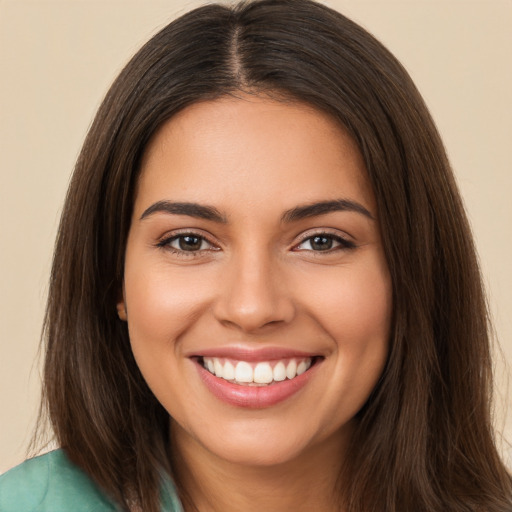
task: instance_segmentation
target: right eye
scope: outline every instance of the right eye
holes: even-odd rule
[[[188,253],[188,255],[195,255],[194,253],[211,250],[216,250],[215,246],[208,241],[205,237],[194,233],[181,233],[183,234],[174,235],[166,238],[159,242],[158,246],[162,248],[171,250],[173,252],[180,254]]]

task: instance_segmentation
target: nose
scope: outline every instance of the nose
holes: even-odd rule
[[[295,306],[283,275],[279,268],[279,263],[266,254],[247,251],[245,253],[232,258],[228,265],[229,269],[222,277],[222,282],[213,308],[214,314],[218,321],[227,326],[234,327],[246,333],[254,333],[271,327],[289,323],[295,315]]]

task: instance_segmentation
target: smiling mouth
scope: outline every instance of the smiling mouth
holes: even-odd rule
[[[243,386],[268,386],[279,382],[290,381],[296,378],[306,372],[318,361],[319,357],[310,357],[290,358],[272,361],[249,362],[218,357],[199,357],[198,361],[207,371],[219,378],[231,383]]]

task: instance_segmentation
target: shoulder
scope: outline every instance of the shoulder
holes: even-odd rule
[[[5,512],[62,512],[72,510],[76,512],[113,512],[118,510],[86,474],[69,460],[63,450],[56,450],[44,455],[28,460],[0,476],[0,511]]]
[[[0,476],[0,512],[70,512],[115,512],[119,510],[96,485],[88,475],[70,461],[63,450],[56,450],[44,455],[30,459]],[[163,475],[161,494],[162,512],[183,512],[174,484],[168,477]]]

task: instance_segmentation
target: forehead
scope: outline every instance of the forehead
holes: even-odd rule
[[[292,207],[295,201],[305,202],[351,196],[365,203],[368,208],[374,211],[374,198],[362,157],[355,143],[342,127],[327,115],[303,103],[278,101],[262,97],[247,95],[239,98],[229,97],[193,104],[166,122],[153,137],[144,154],[136,199],[136,210],[141,210],[153,201],[172,199],[212,203],[236,198],[239,203],[263,206],[273,200]]]

